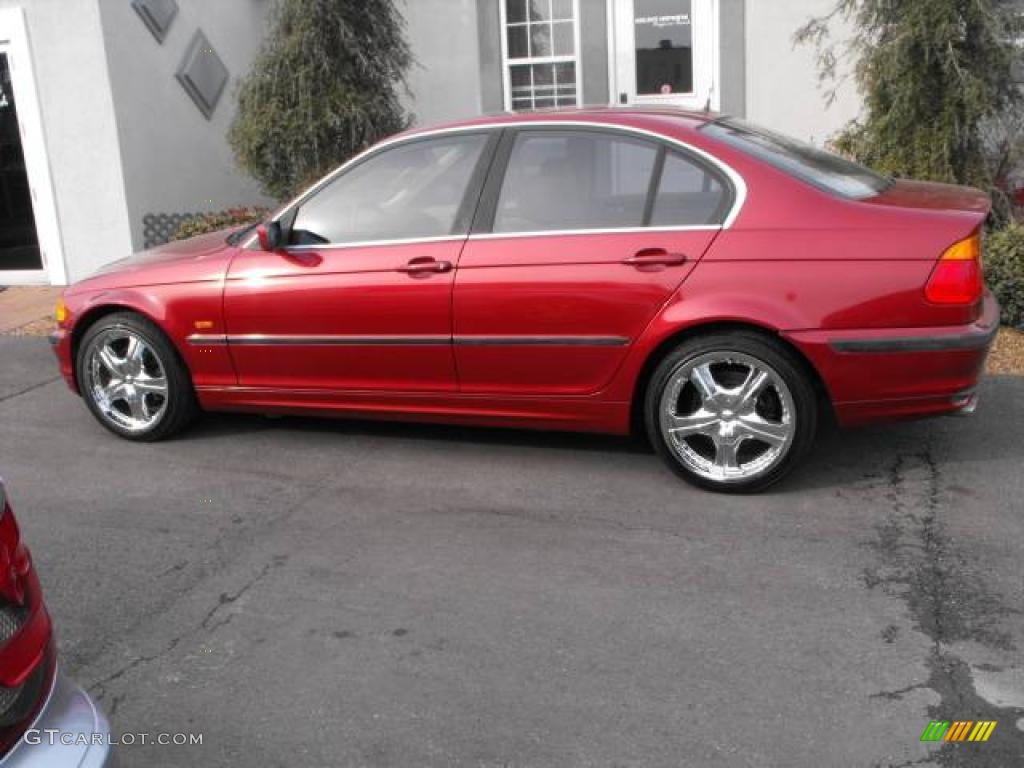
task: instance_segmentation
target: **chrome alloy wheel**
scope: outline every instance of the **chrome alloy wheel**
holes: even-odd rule
[[[750,480],[768,472],[782,461],[792,445],[796,432],[796,407],[790,390],[780,375],[766,363],[746,354],[722,351],[703,354],[681,363],[670,375],[659,402],[659,424],[666,444],[687,469],[708,480],[726,483]]]
[[[103,332],[91,343],[88,359],[88,390],[97,408],[104,418],[114,425],[130,432],[140,432],[150,429],[162,419],[168,407],[168,382],[164,365],[150,345],[132,330],[113,328]]]

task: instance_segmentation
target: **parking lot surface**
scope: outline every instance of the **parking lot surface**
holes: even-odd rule
[[[0,338],[0,470],[35,558],[58,631],[63,668],[97,696],[120,734],[202,733],[202,746],[123,746],[125,766],[858,766],[959,765],[981,768],[1022,764],[1024,677],[1019,654],[1024,603],[1021,554],[1024,529],[1024,378],[988,378],[977,415],[827,435],[808,464],[769,494],[744,498],[713,495],[683,485],[638,440],[347,421],[209,415],[177,441],[134,445],[105,432],[60,380],[45,340]],[[921,744],[920,736],[931,719],[998,721],[987,744]]]

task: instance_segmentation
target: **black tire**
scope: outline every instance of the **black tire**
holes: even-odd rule
[[[150,320],[133,312],[117,312],[101,318],[86,330],[78,346],[76,358],[76,374],[82,396],[93,415],[102,425],[115,434],[129,440],[141,442],[154,442],[165,439],[183,430],[195,417],[199,410],[189,372],[172,344],[160,328]],[[166,381],[166,394],[156,401],[162,405],[159,416],[151,425],[136,429],[127,428],[106,414],[97,401],[90,361],[94,351],[102,338],[112,333],[133,334],[148,347],[147,361],[150,366],[155,360]]]
[[[818,426],[819,403],[815,388],[800,360],[782,345],[757,332],[733,331],[695,337],[682,343],[662,360],[653,373],[645,394],[644,413],[647,434],[656,451],[674,472],[695,486],[712,491],[727,493],[752,493],[764,490],[786,476],[804,457],[812,445]],[[695,366],[698,361],[714,360],[716,355],[733,356],[741,360],[752,360],[767,366],[788,390],[792,406],[782,405],[785,396],[771,382],[762,397],[776,398],[776,412],[791,414],[786,445],[778,449],[778,455],[760,469],[752,462],[751,477],[716,478],[703,475],[686,464],[702,461],[709,462],[719,449],[710,437],[694,435],[671,444],[662,427],[662,404],[678,409],[671,398],[676,395],[693,398],[694,393],[667,388],[684,378],[688,365]],[[771,451],[771,446],[750,437],[752,450]],[[722,372],[715,376],[732,374],[729,363],[714,363]],[[771,407],[772,402],[753,399],[754,408]],[[733,448],[741,471],[738,446],[743,443],[736,441]],[[728,419],[738,418],[730,410]]]

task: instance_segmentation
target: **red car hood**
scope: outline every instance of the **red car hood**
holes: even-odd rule
[[[90,290],[181,282],[194,282],[223,279],[231,257],[237,250],[225,241],[232,230],[228,229],[199,236],[186,240],[166,244],[109,264],[101,268],[93,275],[68,289],[69,294],[84,290]]]
[[[975,188],[930,182],[898,180],[880,194],[864,201],[872,204],[885,205],[897,207],[972,214],[983,220],[991,209],[991,199],[983,192]]]

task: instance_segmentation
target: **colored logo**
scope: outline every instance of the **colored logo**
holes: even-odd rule
[[[997,721],[931,721],[920,738],[921,742],[936,742],[940,741],[955,742],[969,741],[974,742],[984,742],[988,740],[997,724]]]

